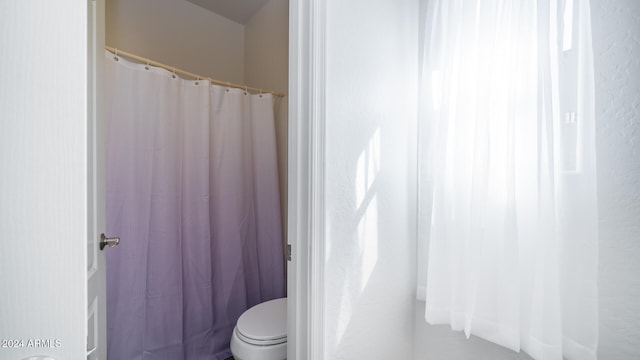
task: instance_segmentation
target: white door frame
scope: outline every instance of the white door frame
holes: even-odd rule
[[[325,23],[325,0],[289,0],[289,92],[288,165],[288,222],[287,229],[292,258],[288,265],[288,360],[319,360],[324,358],[324,298],[325,178],[324,174],[325,152]]]
[[[87,359],[107,359],[106,316],[106,253],[99,248],[100,235],[105,233],[106,218],[105,201],[105,150],[104,143],[105,133],[104,116],[105,112],[103,84],[104,80],[105,14],[105,0],[89,0],[87,12],[88,22],[87,35],[88,45],[87,128],[87,214],[87,248],[87,314],[86,323]]]

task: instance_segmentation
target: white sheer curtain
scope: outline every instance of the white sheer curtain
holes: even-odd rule
[[[426,22],[423,74],[423,113],[421,127],[420,236],[427,244],[421,257],[424,282],[418,284],[420,295],[426,289],[426,320],[433,324],[450,324],[452,329],[475,335],[517,351],[523,350],[537,359],[596,359],[598,338],[597,257],[598,248],[594,118],[594,87],[589,0],[543,1],[493,0],[429,0]]]

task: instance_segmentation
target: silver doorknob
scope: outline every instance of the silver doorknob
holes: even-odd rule
[[[100,244],[99,242],[100,250],[104,250],[105,246],[114,247],[119,244],[120,240],[119,237],[110,237],[112,238],[106,237],[102,232],[100,239]]]

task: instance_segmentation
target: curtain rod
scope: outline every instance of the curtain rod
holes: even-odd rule
[[[177,74],[185,75],[194,79],[207,80],[214,84],[235,88],[258,93],[269,93],[279,97],[283,97],[286,96],[282,93],[262,89],[218,80],[208,77],[203,76],[183,70],[155,61],[124,51],[115,48],[110,46],[106,46],[104,48],[118,56],[122,56],[139,61],[145,64],[156,66]]]

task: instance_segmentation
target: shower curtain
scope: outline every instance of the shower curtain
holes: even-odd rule
[[[153,359],[224,359],[230,356],[229,343],[236,320],[247,308],[264,301],[284,296],[285,285],[274,123],[274,104],[278,99],[270,94],[250,95],[241,90],[211,85],[208,81],[184,80],[165,70],[126,61],[106,52],[106,158],[107,176],[106,185],[107,233],[120,235],[121,244],[107,255],[107,317],[108,357],[114,360]]]

